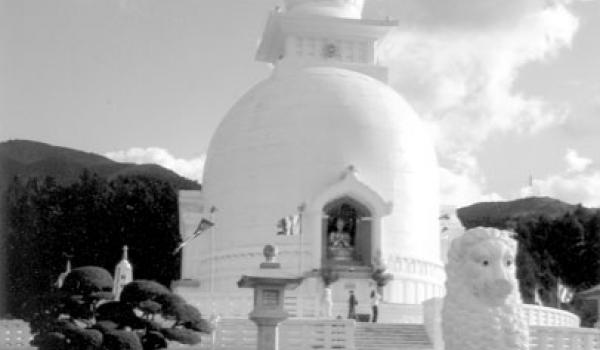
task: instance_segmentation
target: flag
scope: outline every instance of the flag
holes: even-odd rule
[[[197,227],[191,236],[183,241],[178,247],[174,250],[173,255],[177,253],[180,250],[188,243],[199,236],[205,231],[209,229],[213,226],[214,226],[214,223],[209,220],[205,218],[202,218]]]
[[[277,235],[281,235],[290,236],[300,234],[300,219],[301,221],[300,215],[292,215],[284,217],[277,221]]]
[[[286,216],[278,220],[276,224],[277,230],[277,235],[286,235],[284,236],[300,235],[302,230],[302,213],[304,212],[306,205],[303,203],[298,206],[298,212],[293,215]]]

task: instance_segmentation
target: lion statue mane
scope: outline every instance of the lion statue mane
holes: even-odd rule
[[[528,326],[523,311],[516,273],[515,261],[517,250],[517,241],[511,237],[511,232],[490,228],[477,227],[466,231],[464,235],[454,240],[448,253],[446,291],[442,311],[442,328],[445,350],[529,350],[529,335]]]

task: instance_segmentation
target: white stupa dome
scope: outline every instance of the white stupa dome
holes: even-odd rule
[[[273,240],[275,223],[278,218],[294,213],[300,203],[309,201],[339,179],[344,169],[351,165],[355,168],[361,180],[393,205],[393,214],[386,218],[385,246],[394,247],[408,255],[435,262],[439,258],[437,221],[438,213],[437,164],[433,147],[414,111],[392,88],[377,80],[356,72],[330,67],[313,67],[274,75],[251,90],[232,108],[216,131],[209,147],[204,175],[205,199],[219,209],[219,230],[217,247],[223,249],[256,243],[258,247]]]
[[[394,278],[386,284],[383,293],[386,303],[415,304],[443,294],[443,271],[440,259],[438,169],[433,144],[422,122],[406,101],[387,84],[387,68],[378,64],[377,51],[383,39],[395,25],[392,21],[361,20],[363,0],[287,0],[285,12],[275,11],[269,17],[256,59],[275,65],[271,76],[254,87],[233,106],[215,132],[208,148],[203,178],[203,206],[217,208],[210,215],[216,224],[209,234],[203,234],[184,249],[182,277],[199,281],[198,293],[220,294],[229,292],[241,275],[251,272],[263,260],[262,249],[267,243],[279,246],[281,269],[307,278],[296,293],[301,310],[296,314],[315,315],[301,305],[314,301],[324,287],[318,272],[336,268],[341,280],[333,284],[334,304],[345,308],[347,289],[354,289],[361,305],[368,305],[369,295],[383,270]]]

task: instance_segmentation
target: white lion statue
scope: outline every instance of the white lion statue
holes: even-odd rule
[[[529,349],[529,335],[527,323],[522,310],[522,303],[516,277],[515,261],[518,243],[511,236],[510,232],[489,228],[479,227],[466,231],[464,235],[454,240],[448,253],[446,291],[442,311],[442,327],[445,350],[522,350]]]

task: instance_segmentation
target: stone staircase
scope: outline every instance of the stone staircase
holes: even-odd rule
[[[384,324],[362,323],[360,322],[356,324],[355,335],[355,350],[433,350],[433,346],[422,324]]]

